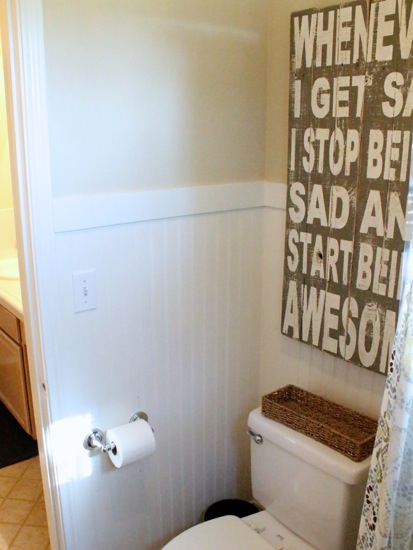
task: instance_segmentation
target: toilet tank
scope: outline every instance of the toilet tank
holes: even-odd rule
[[[370,457],[357,463],[324,445],[277,422],[263,416],[259,407],[251,412],[248,419],[248,426],[251,431],[262,436],[263,440],[262,444],[258,444],[251,438],[252,486],[253,496],[270,514],[299,536],[320,550],[350,550],[355,549],[370,461]]]

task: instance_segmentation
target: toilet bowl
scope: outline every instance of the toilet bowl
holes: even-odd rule
[[[184,549],[209,550],[213,548],[225,550],[274,550],[272,546],[265,541],[258,533],[251,528],[242,520],[235,516],[224,516],[196,526],[186,531],[174,539],[168,544],[164,548],[168,550],[182,550]]]
[[[224,516],[195,526],[180,534],[165,546],[166,550],[351,550],[355,548],[365,489],[370,463],[370,457],[361,462],[354,462],[341,454],[318,442],[262,415],[260,409],[255,409],[248,417],[248,432],[254,436],[251,440],[252,491],[255,500],[264,510],[246,517]]]
[[[235,516],[225,516],[194,526],[176,537],[164,547],[164,550],[282,550],[316,550],[315,547],[305,542],[272,517],[268,512],[263,511],[241,519]]]

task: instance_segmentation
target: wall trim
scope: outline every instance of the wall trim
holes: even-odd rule
[[[264,203],[264,207],[272,208],[280,210],[286,210],[287,190],[287,184],[283,183],[269,182],[263,182]]]
[[[54,250],[50,243],[54,238],[51,213],[51,189],[46,87],[44,55],[43,0],[0,0],[0,21],[3,49],[8,130],[17,244],[20,267],[20,276],[29,367],[40,461],[51,548],[65,548],[64,519],[69,527],[70,521],[61,505],[61,493],[56,473],[56,450],[53,445],[50,427],[52,423],[52,410],[59,409],[53,391],[49,393],[50,372],[54,374],[55,351],[47,311],[49,306],[55,307],[56,286],[53,271],[49,267],[53,264]]]
[[[270,182],[242,182],[244,183],[224,184],[129,193],[118,193],[87,196],[78,196],[59,198],[54,199],[53,204],[54,229],[56,233],[123,224],[178,217],[263,207],[285,209],[286,193],[287,185]]]

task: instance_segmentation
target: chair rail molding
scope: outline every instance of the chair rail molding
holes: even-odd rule
[[[248,182],[211,185],[121,193],[101,194],[55,198],[53,202],[54,218],[54,228],[56,233],[114,225],[164,219],[169,218],[265,207],[285,210],[286,192],[286,184],[258,181]]]

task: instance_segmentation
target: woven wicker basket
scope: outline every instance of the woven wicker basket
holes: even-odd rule
[[[263,415],[280,422],[326,445],[357,462],[364,460],[372,453],[377,427],[377,421],[354,411],[292,385],[289,385],[262,397],[262,411]]]

